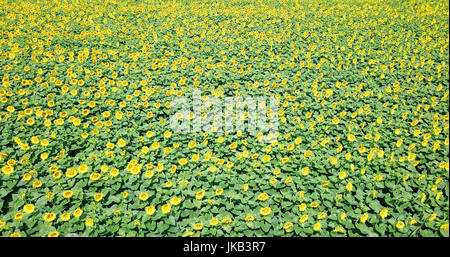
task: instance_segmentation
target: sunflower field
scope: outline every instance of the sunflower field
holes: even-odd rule
[[[385,237],[448,236],[449,220],[449,1],[345,0],[248,0],[164,1],[0,0],[0,236],[206,236],[305,236],[381,236]],[[177,110],[170,102],[177,98],[191,96],[194,90],[201,90],[204,98],[245,97],[277,98],[279,126],[273,143],[261,142],[261,133],[250,135],[247,131],[179,133],[171,130],[168,123]]]

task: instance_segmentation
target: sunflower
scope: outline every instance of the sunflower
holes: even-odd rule
[[[273,210],[269,207],[264,207],[260,209],[260,214],[264,216],[265,216],[269,215],[272,211]]]
[[[49,222],[53,221],[56,217],[56,214],[54,213],[45,213],[44,216],[44,221]]]
[[[161,209],[163,214],[168,214],[171,210],[171,206],[170,204],[166,204],[162,206]]]
[[[117,144],[117,146],[121,147],[121,148],[125,146],[126,146],[126,141],[123,139],[119,139],[116,144]]]

